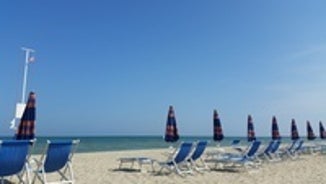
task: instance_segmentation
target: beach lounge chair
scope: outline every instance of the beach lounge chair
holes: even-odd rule
[[[123,166],[123,164],[128,163],[130,163],[130,165],[129,169],[134,169],[134,163],[137,163],[138,165],[139,171],[142,171],[142,166],[146,164],[151,166],[152,171],[155,171],[153,164],[154,164],[154,160],[150,158],[146,157],[123,157],[118,159],[119,163],[119,168],[117,169],[122,170]]]
[[[208,150],[205,154],[207,158],[206,160],[210,161],[210,158],[213,158],[219,155],[222,155],[226,153],[226,152],[225,148],[221,146],[219,144],[212,150]],[[236,140],[232,140],[230,144],[231,148],[232,148],[238,152],[236,153],[242,153],[244,150],[244,148],[240,146],[240,140],[238,139],[234,139]]]
[[[200,171],[205,170],[209,170],[209,169],[206,163],[202,158],[203,155],[206,149],[208,142],[206,141],[198,141],[195,145],[195,147],[191,155],[190,159],[191,165],[196,169],[194,170]],[[202,163],[199,165],[198,161]]]
[[[306,144],[305,145],[301,147],[299,152],[308,153],[313,154],[311,155],[316,155],[319,151],[320,153],[321,147],[321,146],[315,142],[310,140],[311,141],[306,142]]]
[[[231,147],[237,151],[242,152],[244,151],[244,148],[240,146],[240,140],[238,139],[236,139],[231,142]]]
[[[231,146],[236,146],[240,144],[240,140],[238,139],[234,139],[233,141],[232,139]]]
[[[282,157],[287,156],[291,158],[291,153],[294,149],[294,147],[297,143],[298,142],[297,140],[293,140],[291,143],[291,144],[279,149],[278,154]]]
[[[268,145],[263,149],[265,150],[259,151],[258,156],[258,157],[263,158],[266,160],[272,159],[270,153],[272,149],[275,142],[274,140],[271,140]]]
[[[272,141],[271,141],[269,145],[270,147],[270,149],[269,150],[265,150],[264,154],[267,161],[268,160],[270,162],[280,161],[281,159],[281,158],[278,151],[280,147],[281,143],[281,141],[279,140],[274,140]]]
[[[289,156],[293,159],[294,159],[298,158],[302,151],[304,146],[303,147],[304,141],[305,140],[300,140],[299,143],[298,141],[296,145],[295,143],[295,146],[290,150],[289,151]]]
[[[283,156],[287,156],[287,157],[292,159],[293,160],[297,158],[298,158],[299,155],[303,147],[304,140],[295,140],[293,141],[292,141],[291,145],[286,148],[284,149],[286,150],[281,150],[279,153],[279,155]]]
[[[17,176],[21,184],[22,183],[30,183],[29,165],[28,161],[29,155],[29,151],[31,147],[32,143],[32,141],[26,140],[3,140],[1,141],[0,142],[0,172],[1,184],[4,184],[4,177],[15,175]],[[26,179],[23,178],[26,173]]]
[[[187,142],[182,142],[178,149],[173,155],[172,157],[167,159],[167,161],[163,162],[156,162],[160,165],[161,169],[159,171],[160,174],[164,168],[170,171],[173,171],[178,174],[182,176],[186,173],[192,173],[192,170],[188,161],[190,159],[193,148],[193,143]]]
[[[257,167],[262,162],[258,159],[257,158],[257,152],[261,144],[261,142],[259,141],[253,141],[251,145],[245,154],[240,154],[242,155],[236,154],[227,154],[218,158],[215,159],[216,166],[218,165],[216,164],[222,163],[224,168],[225,165],[226,166],[238,166],[253,167]]]
[[[72,158],[79,142],[79,140],[54,140],[52,141],[48,140],[45,150],[40,159],[41,160],[34,159],[38,167],[34,171],[35,175],[33,179],[33,184],[37,178],[43,183],[59,183],[57,182],[48,182],[47,173],[58,173],[60,176],[60,183],[74,183],[74,178],[72,166]]]

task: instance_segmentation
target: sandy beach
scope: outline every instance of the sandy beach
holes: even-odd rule
[[[202,174],[194,172],[194,175],[188,175],[185,177],[181,177],[175,173],[167,174],[164,172],[158,176],[157,172],[152,172],[150,165],[144,165],[141,171],[137,169],[139,165],[135,164],[134,169],[128,169],[129,165],[125,165],[124,169],[118,169],[119,164],[118,159],[122,157],[148,157],[162,161],[167,157],[163,154],[168,150],[147,150],[125,151],[86,153],[79,153],[74,155],[73,164],[76,182],[76,183],[83,184],[95,183],[98,184],[113,184],[117,183],[132,184],[149,184],[164,183],[168,184],[177,183],[191,183],[195,184],[199,183],[216,184],[224,184],[228,183],[237,184],[277,184],[281,183],[294,184],[304,184],[308,183],[313,184],[326,183],[325,171],[326,165],[326,155],[301,155],[299,159],[295,160],[288,159],[277,163],[265,163],[257,169],[245,170],[219,170],[207,171]],[[155,164],[155,169],[158,170],[159,166]]]

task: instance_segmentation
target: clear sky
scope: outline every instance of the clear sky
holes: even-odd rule
[[[15,105],[21,98],[24,58],[23,46],[35,49],[36,62],[29,64],[28,91],[35,90],[37,97],[37,135],[163,135],[169,104],[174,106],[180,135],[212,135],[213,109],[218,110],[226,136],[246,136],[247,115],[252,114],[257,136],[270,136],[272,116],[276,115],[280,127],[281,135],[289,135],[291,118],[295,118],[301,135],[305,135],[306,120],[310,120],[317,134],[318,120],[326,121],[326,2],[321,0],[307,1],[301,0],[275,1],[247,0],[203,1],[181,0],[107,0],[98,1],[65,0],[49,1],[37,0],[31,1],[3,0],[0,4],[0,135],[12,135],[13,131],[9,129],[9,122],[13,118]]]

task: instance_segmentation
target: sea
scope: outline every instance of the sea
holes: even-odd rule
[[[32,154],[39,154],[43,152],[46,144],[47,140],[63,140],[80,139],[80,144],[78,145],[77,152],[80,153],[96,152],[111,151],[136,150],[158,149],[163,148],[167,148],[170,146],[174,146],[178,145],[181,141],[191,141],[206,140],[209,142],[209,146],[214,146],[218,145],[223,146],[230,146],[231,142],[236,139],[240,139],[240,145],[248,145],[247,138],[245,137],[225,137],[222,141],[218,142],[214,141],[211,136],[185,136],[181,137],[176,143],[169,143],[165,142],[162,136],[85,136],[63,137],[57,137],[54,136],[50,137],[36,137],[36,142],[33,148]],[[261,140],[263,144],[267,144],[271,139],[270,137],[257,137],[257,140]],[[291,141],[290,137],[282,137],[282,143],[290,143]],[[1,140],[11,139],[13,138],[7,137],[0,137]]]

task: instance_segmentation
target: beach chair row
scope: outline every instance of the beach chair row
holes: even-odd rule
[[[42,183],[52,183],[53,181],[49,182],[47,177],[47,173],[58,173],[60,179],[59,180],[60,183],[74,183],[74,177],[72,167],[72,159],[73,155],[76,150],[79,140],[48,140],[45,148],[43,153],[39,159],[31,158],[31,152],[36,140],[0,140],[0,172],[1,184],[7,183],[8,179],[12,179],[12,176],[17,176],[19,183],[28,184],[34,183],[38,180]]]
[[[212,170],[227,168],[239,168],[239,166],[244,169],[259,168],[265,162],[271,163],[272,162],[278,162],[289,158],[293,160],[297,159],[302,152],[310,148],[305,145],[303,140],[294,141],[288,145],[282,145],[281,140],[273,140],[264,146],[261,141],[256,140],[251,142],[246,148],[238,146],[240,141],[234,141],[229,148],[234,151],[226,151],[221,147],[215,147],[208,151],[207,152],[208,141],[185,142],[181,142],[178,147],[168,154],[164,154],[167,157],[165,161],[161,161],[146,157],[129,157],[119,158],[119,169],[122,169],[124,163],[131,163],[131,170],[135,162],[138,163],[140,171],[142,169],[142,165],[147,164],[151,165],[152,171],[155,173],[160,174],[165,170],[175,173],[181,176],[184,176],[188,174],[194,174],[197,172],[201,173]],[[156,171],[157,166],[159,166],[159,170]]]
[[[299,150],[302,146],[303,142],[300,141],[298,145],[294,144],[290,147],[283,150],[280,149],[281,141],[272,141],[264,148],[261,143],[261,141],[254,141],[245,149],[232,145],[235,151],[236,152],[227,152],[223,151],[213,152],[205,152],[208,145],[208,141],[197,141],[195,142],[181,142],[177,148],[166,156],[168,158],[164,161],[161,161],[146,157],[131,157],[119,158],[119,169],[122,169],[124,163],[131,163],[131,169],[135,162],[138,163],[140,171],[142,169],[142,165],[146,164],[150,164],[153,172],[160,174],[165,170],[184,176],[187,174],[193,174],[196,172],[202,173],[217,168],[217,166],[224,167],[232,167],[243,166],[243,168],[257,168],[266,160],[271,161],[269,162],[280,160],[282,156],[286,155],[294,159],[298,154]],[[155,172],[155,166],[159,165],[159,170]]]
[[[141,158],[148,161],[151,161],[146,163],[151,163],[153,169],[153,164],[157,163],[160,167],[158,173],[161,173],[165,169],[171,172],[174,172],[182,176],[188,174],[192,174],[196,171],[201,173],[215,169],[217,169],[217,166],[224,168],[231,168],[240,167],[244,169],[258,168],[265,162],[278,162],[289,158],[293,160],[297,159],[302,152],[309,147],[304,146],[304,141],[302,140],[293,141],[290,145],[282,146],[280,140],[273,140],[264,146],[261,141],[251,141],[251,144],[246,148],[241,148],[233,144],[232,146],[236,152],[228,152],[222,151],[220,146],[218,152],[205,152],[209,141],[186,142],[182,142],[176,150],[170,155],[166,161],[162,162],[146,158]]]
[[[303,140],[298,140],[294,141],[289,145],[281,146],[281,140],[273,140],[264,146],[262,145],[261,141],[254,141],[246,148],[240,147],[236,145],[240,144],[238,140],[236,144],[231,144],[231,148],[233,148],[235,152],[215,152],[207,154],[209,159],[206,159],[206,162],[210,162],[215,164],[213,168],[217,169],[217,166],[223,167],[228,166],[245,166],[242,168],[256,168],[263,164],[263,162],[277,162],[287,159],[285,158],[290,158],[293,160],[297,159],[301,153],[308,150],[315,149],[315,147],[309,147],[305,145]],[[308,152],[313,153],[313,150]]]
[[[208,144],[208,141],[198,141],[194,142],[181,142],[180,145],[171,152],[166,155],[167,159],[164,161],[160,161],[155,159],[144,157],[134,157],[120,158],[118,159],[119,163],[119,169],[121,169],[123,164],[128,163],[132,163],[132,167],[134,162],[137,162],[140,167],[144,164],[151,164],[152,168],[152,171],[161,174],[165,170],[170,172],[174,172],[179,175],[183,176],[186,174],[193,174],[194,171],[201,172],[209,169],[205,162],[204,163],[203,157],[205,150]],[[159,166],[159,170],[156,172],[154,165]]]

